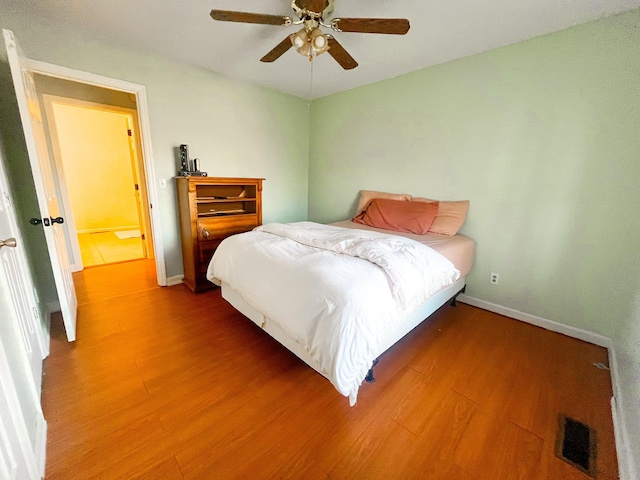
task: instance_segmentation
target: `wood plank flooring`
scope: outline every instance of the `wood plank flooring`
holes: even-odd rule
[[[46,479],[130,478],[151,479],[444,479],[451,480],[550,479],[585,480],[590,478],[554,455],[558,417],[561,412],[597,430],[597,479],[618,479],[610,405],[611,387],[609,372],[595,367],[593,362],[607,363],[607,350],[463,304],[445,306],[384,355],[376,369],[376,383],[362,385],[356,407],[350,408],[332,385],[229,306],[216,290],[197,295],[182,286],[157,288],[152,262],[145,260],[88,269],[75,275],[79,301],[77,342],[67,344],[60,318],[53,321],[51,353],[44,366],[43,407],[49,427]]]

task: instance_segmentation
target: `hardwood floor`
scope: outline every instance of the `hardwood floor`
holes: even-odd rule
[[[157,288],[151,262],[145,260],[94,268],[75,274],[80,302],[76,343],[67,344],[60,320],[52,323],[51,355],[45,362],[43,408],[49,426],[46,479],[125,478],[160,479],[377,479],[585,479],[591,478],[554,455],[558,414],[563,413],[597,430],[597,479],[617,479],[617,467],[609,400],[612,394],[609,372],[595,367],[593,362],[607,363],[607,350],[463,304],[445,306],[384,355],[376,369],[376,383],[362,385],[356,407],[351,408],[330,384],[222,300],[218,290],[195,295],[183,286]]]

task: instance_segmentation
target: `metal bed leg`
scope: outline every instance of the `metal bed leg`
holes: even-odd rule
[[[371,367],[367,373],[364,380],[368,383],[374,383],[375,379],[373,369],[379,363],[379,358],[376,358],[373,362]],[[453,296],[450,301],[451,306],[456,306],[456,300],[459,295],[465,293],[466,289],[466,283],[462,289]]]
[[[379,360],[378,358],[373,361],[372,367],[369,370],[364,380],[368,383],[374,383],[375,379],[373,373],[373,368],[378,364]]]
[[[456,300],[458,296],[466,291],[466,284],[465,284],[462,289],[453,296],[450,302],[450,305],[454,307],[457,305],[456,302]]]

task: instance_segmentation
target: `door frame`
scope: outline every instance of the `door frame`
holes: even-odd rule
[[[43,75],[50,76],[66,80],[129,93],[135,96],[137,109],[142,154],[145,173],[145,181],[148,199],[148,204],[153,242],[153,248],[156,267],[157,281],[160,286],[167,286],[167,279],[161,228],[160,213],[158,207],[158,195],[156,185],[156,179],[151,142],[149,113],[145,86],[126,81],[77,70],[36,60],[28,59],[26,65],[31,72]]]

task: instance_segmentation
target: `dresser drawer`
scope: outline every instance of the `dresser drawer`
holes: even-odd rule
[[[259,225],[257,215],[249,215],[239,215],[227,217],[207,218],[198,219],[197,224],[197,228],[198,240],[202,242],[223,239],[233,234],[250,231]]]

